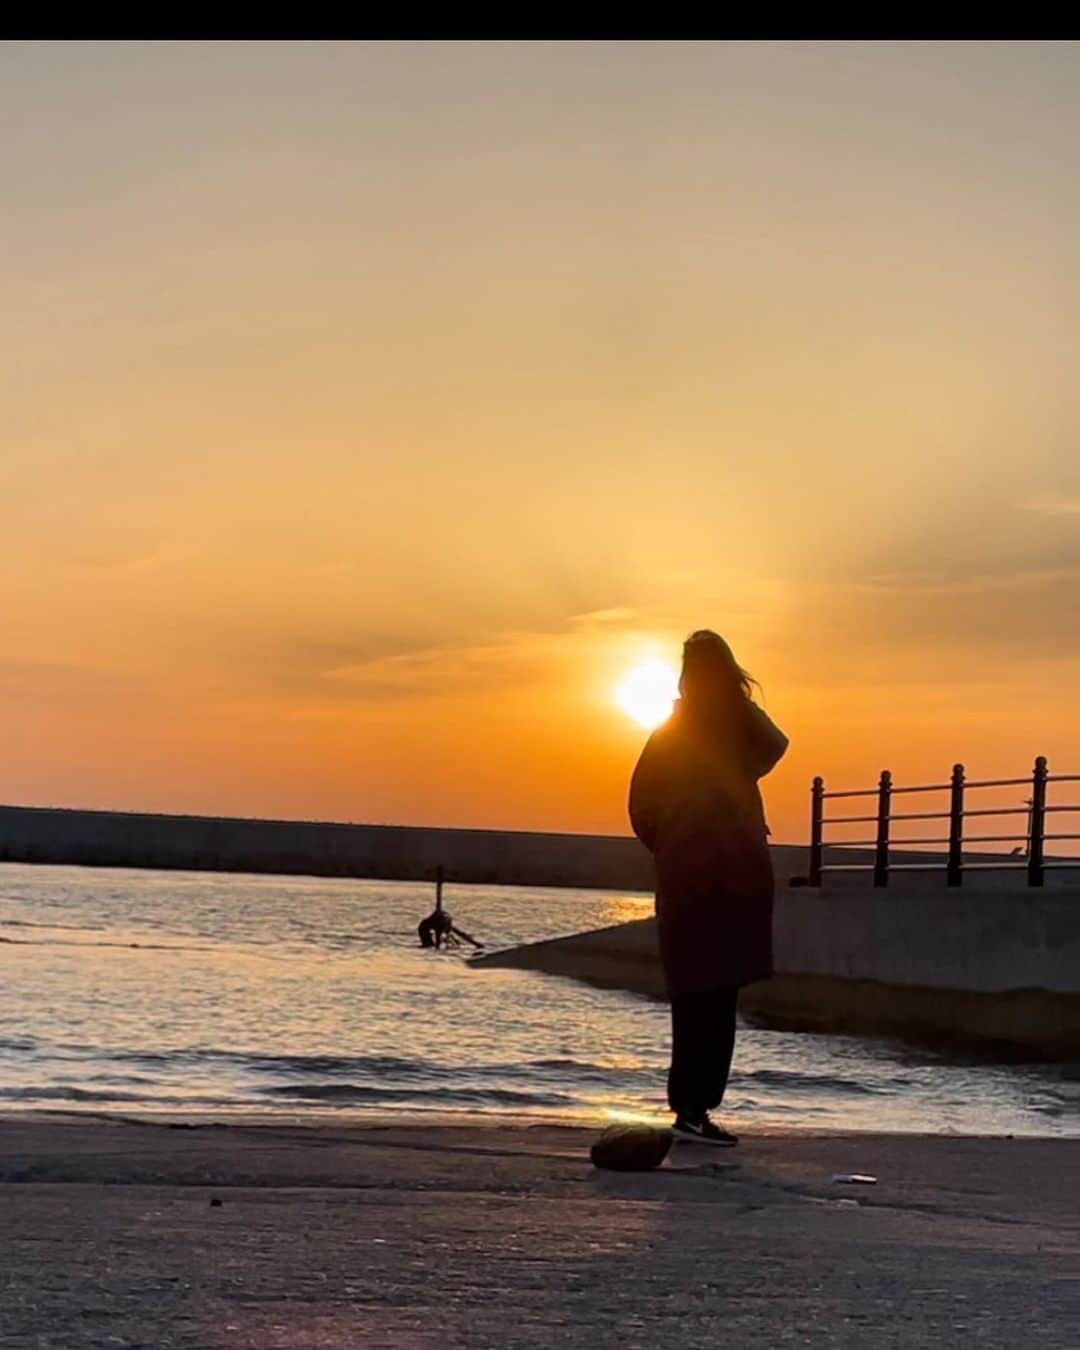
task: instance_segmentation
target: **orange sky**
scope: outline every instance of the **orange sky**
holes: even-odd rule
[[[0,801],[587,831],[624,831],[625,782],[643,734],[613,703],[618,676],[647,655],[675,660],[682,635],[705,624],[727,635],[793,743],[767,794],[777,837],[803,839],[810,776],[844,784],[945,773],[958,757],[975,773],[1025,773],[1036,751],[1062,769],[1080,766],[1080,461],[1077,454],[1078,50],[1075,44],[10,44],[0,49],[3,178],[0,469],[5,636],[0,653]]]

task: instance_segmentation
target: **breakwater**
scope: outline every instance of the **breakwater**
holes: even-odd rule
[[[653,877],[651,857],[636,839],[629,837],[154,814],[10,806],[0,806],[0,861],[409,880],[430,880],[441,865],[448,880],[468,883],[650,891]]]

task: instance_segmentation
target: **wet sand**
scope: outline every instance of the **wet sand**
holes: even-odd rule
[[[681,1145],[663,1170],[639,1176],[597,1172],[587,1158],[592,1132],[564,1127],[496,1124],[170,1125],[27,1116],[0,1121],[0,1347],[286,1348],[607,1347],[819,1346],[824,1347],[1050,1347],[1072,1350],[1080,1343],[1080,1141],[759,1134],[731,1152]],[[840,1172],[875,1173],[873,1188],[836,1184]]]

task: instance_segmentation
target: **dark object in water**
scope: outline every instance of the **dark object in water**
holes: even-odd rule
[[[422,921],[418,927],[418,934],[422,946],[426,948],[438,948],[444,945],[449,945],[453,928],[452,916],[437,906],[435,911]]]
[[[484,944],[456,926],[450,914],[442,910],[436,910],[418,925],[418,933],[421,945],[426,948],[455,947],[461,944],[458,940],[464,940],[482,951]]]
[[[458,945],[458,939],[464,940],[479,949],[483,950],[484,944],[469,934],[452,923],[447,941],[447,945]]]
[[[628,1123],[609,1126],[593,1144],[590,1150],[591,1161],[599,1169],[619,1171],[649,1171],[658,1167],[665,1159],[672,1145],[673,1137],[670,1128],[660,1128],[641,1123]]]
[[[443,909],[442,900],[443,870],[441,866],[436,870],[436,901],[435,910],[418,925],[418,935],[422,947],[438,949],[442,947],[459,946],[459,939],[465,940],[478,949],[483,949],[483,944],[469,934],[455,926],[451,915]]]

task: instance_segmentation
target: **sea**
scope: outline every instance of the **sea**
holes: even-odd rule
[[[471,967],[468,947],[446,953],[421,950],[415,926],[434,906],[431,886],[411,883],[0,864],[0,1112],[54,1112],[220,1120],[258,1117],[301,1121],[462,1116],[591,1123],[663,1116],[669,1014],[661,1003],[535,973]],[[1080,1135],[1080,1066],[1005,1066],[947,1057],[888,1040],[800,1034],[742,1026],[723,1119],[738,1131],[766,1128],[1074,1137]],[[444,902],[460,926],[493,949],[642,918],[651,912],[651,896],[593,891],[447,885]]]

